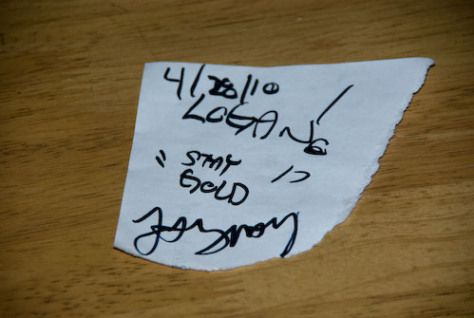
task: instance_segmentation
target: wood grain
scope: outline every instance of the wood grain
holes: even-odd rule
[[[474,316],[474,217],[473,213],[474,155],[474,90],[474,6],[472,1],[301,1],[138,1],[104,0],[58,1],[3,0],[0,4],[0,58],[1,226],[1,291],[0,312],[3,317],[421,317]],[[430,69],[424,87],[415,96],[388,147],[377,172],[348,220],[328,234],[317,248],[289,259],[279,259],[235,270],[209,273],[173,269],[132,257],[112,248],[131,144],[143,64],[152,61],[178,61],[261,66],[342,62],[406,57],[423,56],[434,58],[436,65]]]

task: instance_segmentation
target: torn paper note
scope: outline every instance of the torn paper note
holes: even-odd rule
[[[186,269],[207,270],[229,269],[279,257],[288,257],[308,250],[322,239],[325,234],[347,218],[378,165],[378,161],[412,97],[422,86],[427,70],[434,62],[428,57],[326,65],[309,65],[274,67],[251,67],[165,62],[145,64],[131,155],[114,246],[130,254],[155,262]]]

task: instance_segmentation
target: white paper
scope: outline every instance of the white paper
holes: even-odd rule
[[[346,219],[378,166],[378,161],[412,97],[422,86],[427,70],[434,62],[428,58],[403,59],[324,65],[307,65],[272,67],[251,67],[167,62],[147,63],[144,70],[133,143],[114,246],[128,253],[155,262],[176,267],[199,270],[222,270],[247,265],[277,257],[287,257],[309,250],[322,239],[327,232]]]

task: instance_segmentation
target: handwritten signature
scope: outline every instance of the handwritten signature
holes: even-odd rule
[[[261,222],[252,226],[244,224],[240,225],[232,225],[226,230],[205,228],[202,218],[197,218],[190,226],[186,217],[179,217],[172,226],[163,225],[163,210],[159,207],[155,207],[140,218],[132,221],[135,223],[141,223],[155,214],[157,218],[157,224],[150,226],[151,231],[138,235],[134,241],[134,246],[138,253],[142,255],[149,255],[155,252],[160,242],[174,243],[180,240],[184,233],[197,228],[198,232],[216,235],[217,237],[212,243],[195,253],[197,255],[209,255],[217,253],[228,247],[235,247],[242,233],[248,238],[259,238],[263,236],[267,228],[279,229],[284,224],[288,221],[293,223],[293,229],[288,241],[280,256],[284,257],[291,251],[296,239],[298,228],[298,216],[299,212],[292,212],[283,217],[279,222],[277,216],[265,223]],[[153,245],[145,250],[139,247],[142,239],[155,236]],[[162,237],[163,232],[173,232],[177,234],[173,239]]]

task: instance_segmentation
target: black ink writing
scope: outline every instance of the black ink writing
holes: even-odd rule
[[[141,223],[156,214],[156,224],[150,226],[150,231],[139,235],[134,240],[134,246],[137,252],[143,255],[150,255],[155,252],[161,240],[167,243],[175,243],[179,241],[185,232],[196,229],[201,233],[212,234],[216,237],[214,241],[199,251],[195,252],[195,255],[210,255],[220,252],[228,247],[232,248],[236,246],[241,236],[244,235],[248,238],[261,238],[270,227],[276,230],[283,226],[287,222],[292,222],[292,231],[288,241],[280,255],[281,257],[285,257],[292,249],[296,240],[298,229],[298,212],[293,212],[289,213],[280,220],[276,216],[265,223],[261,222],[254,225],[231,225],[227,230],[219,229],[210,229],[205,227],[203,219],[199,218],[190,224],[185,216],[179,217],[172,226],[163,225],[163,210],[159,207],[155,207],[140,218],[133,220],[133,223]],[[142,240],[152,238],[152,244],[141,244]],[[173,233],[175,237],[165,237],[167,233]],[[149,245],[146,249],[142,245]]]
[[[205,64],[202,64],[196,76],[190,89],[190,93],[191,97],[195,97],[194,92],[198,83],[199,83],[200,77],[205,66]]]
[[[219,185],[218,185],[211,181],[203,181],[198,177],[194,175],[194,169],[187,169],[181,173],[179,183],[182,188],[190,188],[189,192],[191,194],[199,190],[203,193],[214,193],[214,198],[217,200],[226,200],[228,204],[237,205],[242,204],[247,198],[249,194],[249,190],[247,186],[242,183],[238,182],[233,183],[230,191],[226,194],[222,194],[227,184],[227,180],[222,180]],[[217,171],[222,167],[222,169],[219,175],[220,176],[224,175],[230,167],[241,165],[242,160],[235,160],[232,158],[232,154],[228,154],[226,157],[203,153],[197,150],[191,150],[186,153],[188,161],[180,163],[185,166],[193,166],[199,162],[203,168],[208,168]]]
[[[275,110],[269,110],[260,115],[249,115],[242,110],[248,110],[246,97],[255,95],[260,84],[258,78],[254,78],[252,74],[248,74],[245,84],[240,91],[228,77],[222,77],[210,74],[206,76],[212,83],[211,87],[207,92],[210,96],[221,97],[228,100],[234,100],[240,97],[239,103],[232,106],[217,105],[209,107],[203,104],[207,97],[206,93],[201,93],[199,97],[195,99],[182,116],[182,120],[196,120],[204,124],[207,123],[213,124],[222,123],[235,130],[235,136],[250,129],[252,138],[258,138],[262,140],[270,136],[277,125],[279,120],[279,113]],[[289,125],[279,129],[278,137],[287,137],[291,140],[305,145],[303,151],[307,154],[321,156],[327,155],[327,147],[329,143],[328,139],[320,136],[316,136],[315,127],[320,125],[323,118],[336,104],[355,85],[351,84],[341,91],[323,111],[314,119],[309,119],[309,131],[307,137],[296,136]],[[184,81],[185,71],[184,67],[181,68],[180,76],[175,78],[170,77],[170,68],[168,67],[165,72],[164,77],[167,81],[178,83],[177,96],[181,101],[181,93]],[[280,85],[275,82],[266,82],[261,87],[261,92],[267,95],[273,95],[280,92]],[[190,89],[190,96],[194,98],[196,89],[202,76],[203,70],[206,64],[202,64],[196,74]]]
[[[219,106],[213,109],[206,114],[197,113],[197,108],[204,98],[202,94],[201,96],[187,111],[183,116],[182,119],[192,119],[197,120],[203,123],[216,123],[223,122],[228,126],[236,129],[235,136],[249,128],[253,127],[252,136],[254,138],[258,136],[261,139],[265,139],[269,136],[276,124],[278,119],[278,114],[276,111],[272,110],[266,112],[259,117],[245,115],[237,112],[237,110],[246,104],[238,104],[229,111],[225,106]],[[265,128],[260,128],[264,125],[268,126]],[[264,131],[259,134],[262,129]]]
[[[208,78],[214,81],[214,86],[213,88],[209,90],[209,94],[212,95],[222,96],[226,98],[233,99],[237,98],[238,96],[237,92],[234,88],[233,84],[228,78],[224,78],[223,80],[220,79],[215,76],[209,75]]]
[[[306,171],[302,171],[298,170],[299,171],[293,171],[293,173],[297,174],[301,174],[305,175],[297,179],[292,180],[288,183],[294,183],[301,182],[309,178],[311,175],[310,173]],[[279,180],[289,173],[289,172],[293,170],[294,166],[293,165],[291,166],[281,174],[272,180],[271,183],[273,183]]]
[[[200,153],[202,152],[195,150],[187,151],[186,155],[189,160],[188,162],[183,162],[182,165],[188,166],[192,166],[198,161],[202,160],[202,167],[206,167],[207,164],[209,169],[214,169],[215,171],[219,170],[225,161],[225,164],[219,175],[221,176],[232,166],[236,166],[240,164],[243,160],[233,160],[231,154],[228,154],[225,159],[221,156],[215,156],[212,154]]]
[[[203,193],[214,193],[214,198],[217,200],[226,200],[230,204],[235,205],[239,205],[243,203],[247,198],[249,194],[249,188],[240,182],[236,182],[232,184],[230,192],[226,194],[221,193],[226,187],[227,181],[223,180],[220,185],[216,185],[210,181],[206,181],[202,182],[198,177],[194,175],[194,171],[191,169],[187,169],[181,173],[180,178],[180,185],[184,188],[190,188],[190,195],[199,189]]]
[[[278,93],[279,91],[279,85],[277,83],[271,82],[273,83],[268,83],[263,86],[263,91],[265,94],[269,94],[269,95]]]
[[[164,75],[164,79],[172,82],[176,82],[178,83],[177,94],[178,99],[181,100],[181,93],[184,79],[185,69],[184,67],[181,68],[180,77],[179,79],[169,77],[170,67],[168,67],[165,72]]]
[[[327,151],[322,144],[327,145],[329,144],[328,140],[321,138],[315,138],[314,133],[314,122],[312,119],[309,124],[310,128],[309,131],[309,135],[307,139],[301,139],[293,135],[290,128],[288,126],[283,129],[278,136],[282,137],[286,134],[290,139],[296,142],[308,145],[304,149],[305,153],[313,155],[326,155]]]
[[[317,125],[319,125],[322,118],[345,94],[354,86],[352,85],[350,85],[344,89],[326,108],[320,115],[316,121]]]
[[[166,160],[166,155],[164,151],[160,149],[159,152],[160,153],[159,156],[155,156],[155,158],[158,164],[163,168],[165,167],[164,163]]]

